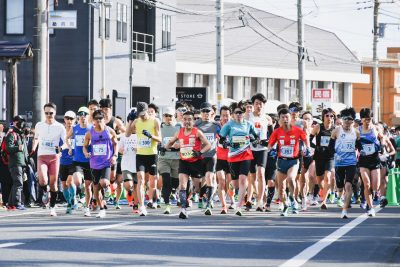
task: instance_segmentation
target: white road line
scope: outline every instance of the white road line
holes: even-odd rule
[[[32,212],[27,212],[23,211],[20,213],[12,214],[8,214],[0,213],[0,220],[1,218],[14,217],[28,215],[38,214],[45,213],[50,213],[50,210],[48,209],[39,209]],[[57,211],[63,210],[63,208],[56,208],[56,212]],[[13,211],[5,211],[8,212],[15,212]]]
[[[325,248],[336,241],[343,236],[360,224],[368,218],[367,214],[362,214],[357,218],[338,229],[334,232],[311,246],[307,248],[297,255],[291,259],[279,266],[282,267],[290,267],[301,266],[303,265],[312,258]],[[378,212],[382,209],[380,208],[376,208],[375,211]]]
[[[90,228],[77,230],[77,232],[89,232],[108,229],[119,227],[122,226],[124,226],[136,223],[137,222],[125,222],[123,223],[108,225],[104,225]]]
[[[24,244],[25,243],[19,243],[13,242],[15,243],[12,242],[8,243],[0,244],[0,248],[4,248],[16,246]]]

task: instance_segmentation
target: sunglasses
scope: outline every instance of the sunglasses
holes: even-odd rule
[[[245,112],[241,111],[235,111],[234,113],[237,115],[241,115]]]
[[[103,117],[95,117],[94,120],[99,120],[97,121],[102,120],[105,118]]]
[[[201,109],[201,112],[204,113],[209,113],[212,111],[209,109]]]
[[[177,111],[184,113],[188,110],[185,108],[178,108]]]
[[[325,117],[330,118],[334,118],[336,116],[333,115],[325,114]]]
[[[74,118],[70,117],[64,117],[64,119],[69,120],[74,120]]]
[[[85,112],[80,112],[76,115],[81,116],[86,116],[89,114]]]
[[[355,120],[351,117],[342,117],[343,120],[348,121],[353,121]]]
[[[174,115],[164,114],[165,117],[172,118],[173,116]]]
[[[45,112],[45,116],[46,115],[50,116],[54,114],[54,112]]]

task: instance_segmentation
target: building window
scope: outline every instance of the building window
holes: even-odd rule
[[[251,78],[249,77],[244,77],[244,96],[247,100],[248,99],[252,96],[250,96],[251,92]]]
[[[280,79],[274,79],[274,98],[272,99],[276,100],[279,100],[280,98]]]
[[[250,97],[256,94],[257,92],[258,81],[257,78],[251,78],[251,93]]]
[[[163,13],[162,18],[162,48],[166,49],[170,49],[171,47],[171,16],[169,15],[164,15]]]
[[[127,37],[128,27],[127,22],[128,18],[127,11],[127,5],[122,5],[122,42],[127,42]]]
[[[289,80],[289,101],[298,101],[299,91],[297,87],[297,80]]]
[[[194,77],[194,87],[202,87],[203,85],[203,76],[200,74],[195,74]]]
[[[340,83],[334,82],[332,83],[333,97],[333,102],[340,103],[344,103],[344,83]]]
[[[111,13],[111,8],[107,6],[106,8],[105,6],[105,39],[109,39],[110,37],[110,29]]]
[[[121,15],[122,8],[120,3],[117,3],[117,28],[116,32],[117,34],[116,39],[117,41],[121,41],[122,39],[122,13]]]
[[[271,100],[274,99],[275,88],[274,83],[274,79],[268,78],[267,81],[267,99]]]
[[[231,76],[225,76],[225,82],[226,94],[227,98],[231,98],[232,100],[233,96],[233,77]]]
[[[177,76],[177,87],[183,87],[183,73],[178,73]]]
[[[7,0],[6,3],[6,34],[24,34],[24,0]]]

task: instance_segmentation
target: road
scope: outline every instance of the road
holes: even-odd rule
[[[330,204],[328,211],[324,212],[313,206],[309,211],[287,217],[280,217],[275,205],[273,213],[245,212],[243,217],[238,217],[231,212],[227,215],[216,214],[218,209],[214,209],[214,215],[206,216],[196,208],[192,209],[188,220],[178,219],[178,208],[174,206],[172,215],[162,215],[163,210],[149,210],[149,215],[145,217],[132,214],[130,208],[123,206],[122,210],[109,210],[105,219],[84,218],[81,210],[72,215],[64,215],[65,208],[58,208],[59,217],[50,217],[47,210],[32,208],[26,211],[0,211],[0,266],[64,266],[79,265],[83,266],[118,265],[215,266],[319,266],[400,266],[400,208],[388,207],[379,211],[375,218],[367,218],[360,208],[352,208],[349,220],[340,219],[340,209]]]

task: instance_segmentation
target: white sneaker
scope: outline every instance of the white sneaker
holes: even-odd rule
[[[106,217],[106,213],[104,209],[102,210],[98,211],[100,212],[96,215],[96,218],[105,218]]]
[[[302,211],[306,211],[307,209],[307,205],[306,200],[304,197],[302,200],[301,209]]]
[[[152,208],[155,209],[157,209],[157,203],[155,202],[152,203]]]
[[[57,217],[57,214],[55,208],[50,208],[50,216],[55,217]]]
[[[142,216],[146,216],[147,215],[147,211],[145,207],[146,206],[141,206],[139,209],[139,215]]]
[[[48,192],[44,192],[42,198],[42,202],[45,206],[46,205],[49,203],[50,196],[50,193]]]
[[[85,208],[84,215],[86,217],[91,217],[90,209],[89,208]]]
[[[368,211],[367,213],[369,217],[375,217],[376,214],[374,208],[372,208],[369,210]]]
[[[199,196],[200,195],[196,194],[195,193],[193,202],[198,203],[199,201]]]
[[[187,219],[188,217],[188,215],[186,209],[182,208],[180,211],[179,218],[183,219]]]
[[[279,204],[279,208],[277,208],[281,211],[283,211],[284,207],[284,206],[283,202],[280,202]]]
[[[348,219],[348,216],[347,211],[343,210],[341,214],[341,218],[344,219]]]

